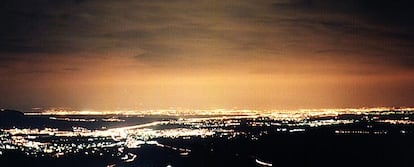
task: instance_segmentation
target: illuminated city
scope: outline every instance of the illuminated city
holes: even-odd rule
[[[313,110],[279,111],[226,110],[222,109],[218,110],[181,111],[173,110],[139,111],[113,111],[115,112],[47,110],[41,113],[27,113],[21,116],[30,119],[46,119],[46,123],[41,126],[15,124],[9,128],[2,128],[0,138],[0,150],[3,157],[11,152],[19,152],[29,157],[46,157],[54,159],[79,155],[86,156],[111,157],[113,162],[108,162],[108,166],[140,164],[140,155],[130,150],[138,150],[144,146],[157,147],[176,152],[177,155],[184,157],[191,157],[193,147],[184,144],[174,145],[172,141],[182,141],[182,143],[196,139],[201,140],[208,140],[212,139],[219,140],[236,141],[242,138],[252,141],[259,141],[266,136],[291,134],[296,135],[316,134],[333,135],[400,136],[412,136],[414,132],[414,108],[363,108],[361,109],[327,109]],[[272,161],[257,157],[253,162],[260,166],[272,166]],[[136,124],[132,118],[137,119],[151,118],[146,123]],[[19,114],[15,111],[4,110],[0,112],[11,114]],[[59,123],[65,123],[65,127],[61,128]],[[329,129],[320,133],[320,129]],[[99,127],[92,124],[106,125]]]
[[[414,0],[114,0],[0,0],[0,167],[414,167]]]

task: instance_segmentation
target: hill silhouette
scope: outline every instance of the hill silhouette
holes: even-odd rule
[[[20,125],[24,123],[26,119],[26,118],[23,112],[18,111],[14,110],[6,110],[8,109],[0,111],[0,127],[3,128],[10,128],[16,125]]]

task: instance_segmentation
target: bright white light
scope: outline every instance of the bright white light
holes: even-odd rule
[[[261,165],[268,166],[272,166],[272,164],[270,163],[264,162],[257,159],[256,158],[256,163]]]

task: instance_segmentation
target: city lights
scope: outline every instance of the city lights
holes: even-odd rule
[[[411,116],[414,112],[413,108],[365,108],[361,109],[332,109],[284,111],[275,110],[271,111],[239,110],[199,110],[195,111],[185,110],[162,110],[140,111],[113,111],[109,112],[89,111],[47,110],[43,113],[29,113],[25,115],[34,116],[45,116],[53,121],[76,123],[93,123],[97,122],[114,123],[125,123],[126,119],[132,117],[143,118],[147,116],[166,116],[164,120],[158,120],[146,123],[112,128],[90,128],[79,126],[74,126],[65,130],[54,127],[34,128],[18,128],[0,129],[0,156],[9,150],[19,150],[30,156],[48,156],[58,158],[69,155],[81,153],[86,156],[99,156],[108,155],[119,158],[126,163],[135,161],[139,155],[123,151],[127,149],[139,149],[144,145],[150,145],[176,151],[181,156],[191,155],[191,149],[162,143],[162,139],[177,139],[188,140],[194,138],[219,138],[230,140],[240,137],[255,141],[271,133],[289,134],[306,133],[320,127],[329,127],[337,125],[350,125],[363,122],[368,123],[365,129],[335,129],[330,132],[335,135],[387,135],[393,132],[383,129],[373,129],[373,125],[378,124],[409,125],[414,124]],[[256,160],[257,164],[264,166],[272,166],[271,163]],[[413,132],[401,128],[397,134],[408,134]]]

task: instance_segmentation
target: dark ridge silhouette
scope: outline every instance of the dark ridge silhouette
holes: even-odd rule
[[[16,125],[20,125],[25,122],[26,118],[24,115],[24,113],[19,111],[14,110],[10,110],[6,109],[0,111],[0,128],[10,128]]]
[[[16,110],[4,109],[6,110],[0,110],[0,129],[21,128],[36,128],[41,129],[49,127],[50,128],[57,128],[60,130],[72,130],[72,126],[83,127],[94,130],[95,129],[100,129],[104,126],[110,128],[128,126],[162,120],[165,118],[157,117],[148,117],[144,118],[138,117],[122,117],[121,119],[125,120],[125,122],[106,122],[101,119],[107,118],[111,118],[112,116],[103,115],[101,116],[79,116],[75,115],[67,116],[62,116],[40,115],[24,115],[24,113]],[[69,118],[75,118],[96,119],[96,122],[92,123],[90,122],[64,121],[60,120],[50,119],[50,117]]]

